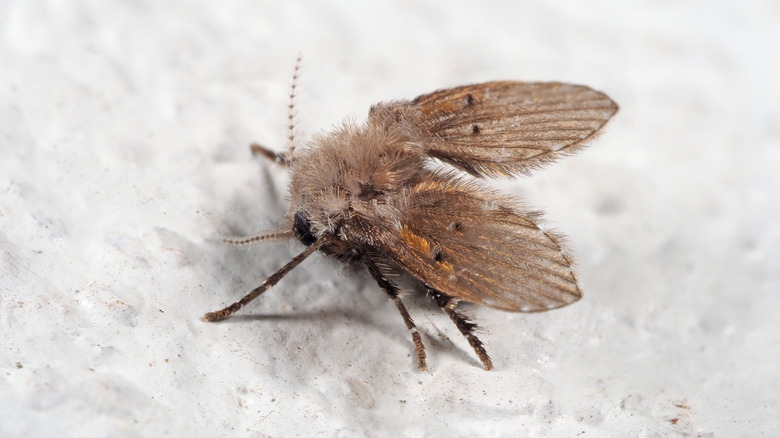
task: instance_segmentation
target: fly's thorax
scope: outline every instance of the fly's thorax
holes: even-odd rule
[[[400,218],[399,210],[405,190],[417,183],[422,175],[425,158],[412,138],[397,131],[389,131],[379,124],[368,124],[360,126],[345,125],[335,131],[318,137],[305,148],[299,148],[292,164],[289,192],[292,217],[305,217],[308,222],[307,228],[314,237],[325,233],[339,235],[355,231],[356,227],[365,228],[366,223],[397,222]]]

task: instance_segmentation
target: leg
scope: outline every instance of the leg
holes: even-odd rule
[[[493,367],[492,361],[486,351],[482,343],[474,333],[478,328],[477,324],[469,320],[467,316],[461,313],[457,309],[457,301],[452,297],[432,288],[426,285],[427,292],[431,294],[436,302],[448,315],[458,329],[466,338],[487,370],[491,370]]]
[[[286,153],[277,153],[257,143],[253,143],[250,145],[250,149],[253,155],[259,155],[264,157],[272,161],[285,167],[290,167],[290,161]]]
[[[323,239],[308,247],[301,253],[265,280],[262,284],[238,301],[223,309],[205,314],[204,319],[209,322],[219,321],[227,318],[248,303],[263,293],[269,288],[274,286],[282,278],[310,255],[322,245]]]
[[[417,366],[419,370],[423,371],[427,370],[425,349],[418,331],[412,319],[400,298],[400,291],[394,283],[387,279],[375,262],[369,258],[365,258],[365,263],[369,271],[378,284],[390,297],[394,302],[402,317],[408,330],[410,331],[415,348],[415,352],[417,356]]]

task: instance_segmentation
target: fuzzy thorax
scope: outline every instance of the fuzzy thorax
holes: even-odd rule
[[[371,122],[361,125],[345,124],[332,132],[316,137],[308,147],[297,151],[292,165],[289,192],[291,205],[290,214],[302,213],[310,220],[312,233],[317,236],[327,233],[346,239],[370,243],[374,234],[370,229],[377,226],[399,227],[403,212],[404,191],[415,185],[419,180],[425,159],[420,148],[403,129],[389,130],[380,124]]]

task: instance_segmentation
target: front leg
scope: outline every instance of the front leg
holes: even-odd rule
[[[209,322],[224,320],[273,286],[308,257],[324,244],[324,240],[321,240],[305,248],[306,249],[269,277],[259,286],[238,301],[220,310],[205,314],[204,319]]]
[[[393,282],[388,279],[379,266],[370,258],[366,257],[364,262],[372,276],[378,284],[388,295],[394,302],[404,321],[408,330],[410,331],[415,348],[415,352],[417,356],[417,368],[422,371],[427,371],[425,348],[421,340],[421,336],[414,323],[414,322],[400,298],[400,289]]]
[[[257,143],[253,143],[250,145],[250,149],[253,155],[259,155],[264,157],[276,163],[285,167],[290,167],[291,163],[287,153],[277,153]]]

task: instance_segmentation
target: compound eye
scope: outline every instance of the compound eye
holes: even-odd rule
[[[294,231],[298,239],[305,245],[309,246],[315,243],[317,240],[316,236],[312,232],[311,227],[311,223],[305,213],[299,211],[295,213],[294,220]]]

